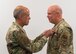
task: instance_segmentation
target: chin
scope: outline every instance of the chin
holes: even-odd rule
[[[50,21],[50,23],[54,24],[54,23]]]
[[[24,24],[27,26],[29,24]]]

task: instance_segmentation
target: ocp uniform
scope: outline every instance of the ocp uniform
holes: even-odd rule
[[[55,25],[53,29],[55,29],[56,30],[52,36],[52,37],[49,38],[47,49],[47,54],[74,54],[73,51],[73,33],[71,27],[66,23],[64,19],[62,20],[56,25]]]
[[[7,46],[9,54],[30,54],[40,51],[43,47],[47,41],[47,38],[46,37],[41,35],[36,38],[36,39],[32,41],[28,38],[26,33],[24,29],[15,22],[14,22],[10,28],[9,29],[6,36]]]

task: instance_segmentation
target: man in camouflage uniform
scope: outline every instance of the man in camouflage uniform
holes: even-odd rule
[[[48,15],[48,17],[47,15],[49,22],[50,22],[56,25],[51,29],[55,29],[56,31],[52,34],[54,35],[50,36],[48,43],[47,50],[47,54],[74,54],[73,51],[73,32],[71,28],[67,22],[62,18],[62,9],[57,5],[53,5],[48,8],[48,13],[47,11]]]
[[[44,32],[38,37],[34,40],[32,41],[29,39],[27,35],[25,30],[23,28],[24,25],[28,25],[29,23],[30,18],[29,14],[30,16],[29,9],[28,8],[20,5],[19,7],[18,5],[14,11],[14,16],[16,21],[14,22],[13,23],[9,29],[6,36],[7,46],[9,54],[32,54],[32,53],[40,51],[43,47],[47,41],[47,38],[52,34],[52,30],[48,30]]]

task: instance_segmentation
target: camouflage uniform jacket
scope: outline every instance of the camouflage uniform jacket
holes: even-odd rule
[[[59,23],[52,28],[56,29],[56,32],[54,32],[53,36],[49,38],[47,49],[47,54],[74,54],[73,51],[73,33],[71,28],[67,23],[67,21],[66,23],[64,19],[63,20],[62,19]]]
[[[6,38],[7,46],[9,54],[30,54],[40,51],[43,47],[47,41],[47,38],[46,37],[41,35],[36,38],[36,39],[32,41],[28,38],[26,33],[24,29],[15,22],[14,21],[11,27],[10,27],[6,35]]]

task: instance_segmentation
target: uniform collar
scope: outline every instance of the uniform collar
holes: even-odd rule
[[[14,26],[15,25],[23,31],[26,31],[23,29],[24,28],[20,26],[17,22],[13,22]]]
[[[57,27],[64,22],[64,19],[62,19],[58,24],[53,27]]]
[[[53,30],[54,28],[57,32],[57,28],[59,28],[59,27],[64,21],[64,19],[62,19],[59,23],[52,28]]]

